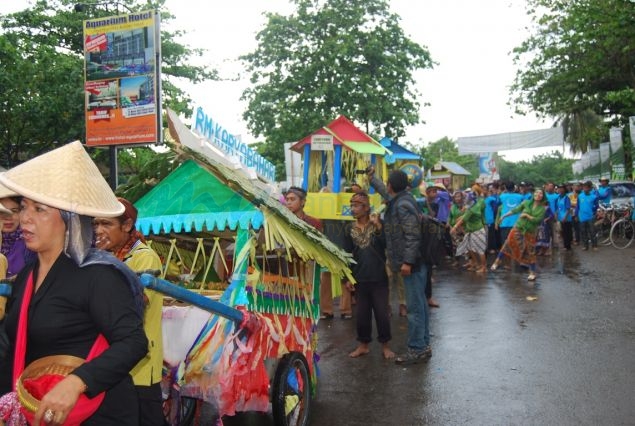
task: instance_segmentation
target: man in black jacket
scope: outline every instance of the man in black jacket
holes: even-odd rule
[[[411,364],[427,361],[431,356],[429,328],[429,313],[425,290],[427,268],[421,256],[420,244],[422,239],[420,222],[421,216],[414,198],[407,189],[409,184],[407,175],[402,170],[394,170],[389,175],[386,187],[374,174],[374,169],[371,165],[368,170],[371,185],[387,202],[387,207],[384,218],[384,226],[386,237],[387,254],[394,274],[401,274],[404,280],[407,310],[408,327],[407,350],[404,354],[397,356],[395,360],[397,364]]]

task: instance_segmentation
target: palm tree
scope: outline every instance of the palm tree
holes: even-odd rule
[[[565,143],[569,144],[570,148],[573,153],[585,153],[588,149],[597,148],[601,142],[605,139],[608,132],[607,126],[603,119],[593,111],[586,109],[584,110],[571,112],[563,115],[556,120],[554,126],[562,126],[563,130]]]

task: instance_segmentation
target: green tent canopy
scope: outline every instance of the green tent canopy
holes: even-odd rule
[[[135,203],[139,213],[136,225],[143,235],[176,232],[206,231],[216,230],[223,231],[227,227],[233,231],[237,229],[258,229],[262,226],[264,219],[262,212],[246,198],[229,187],[210,172],[193,160],[187,160],[149,192]]]

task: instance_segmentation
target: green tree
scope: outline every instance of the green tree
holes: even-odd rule
[[[82,71],[81,59],[76,56],[59,54],[53,46],[40,46],[36,47],[12,33],[0,34],[0,164],[8,168],[54,147],[56,143],[77,139],[83,130],[84,117]]]
[[[532,35],[514,50],[514,61],[520,68],[511,89],[512,101],[521,113],[531,109],[544,117],[557,117],[567,130],[567,141],[574,151],[585,152],[589,142],[596,144],[607,139],[605,124],[622,126],[626,124],[629,116],[635,114],[635,11],[635,2],[628,0],[527,0],[528,12],[533,18]]]
[[[561,152],[555,151],[550,153],[534,156],[530,161],[511,162],[502,157],[495,159],[501,181],[511,181],[517,183],[522,181],[531,182],[537,186],[541,186],[548,181],[559,183],[573,180],[572,164],[575,160],[565,158]],[[431,169],[434,165],[441,161],[456,162],[472,174],[468,180],[476,180],[479,176],[478,159],[473,155],[459,155],[457,143],[448,137],[445,137],[419,148],[407,143],[405,145],[414,152],[418,152],[424,159],[424,167],[426,171]]]
[[[431,169],[436,164],[441,161],[456,162],[472,174],[468,179],[474,180],[479,177],[478,160],[474,155],[460,155],[458,151],[458,146],[455,140],[444,137],[421,148],[419,152],[424,159],[424,167],[426,171]]]
[[[536,156],[529,161],[511,162],[507,161],[503,158],[497,159],[497,167],[502,181],[511,181],[517,183],[524,181],[533,183],[537,188],[549,181],[557,184],[569,181],[573,179],[572,164],[574,160],[565,158],[561,152],[557,151]]]
[[[297,10],[289,16],[267,14],[268,22],[257,36],[259,45],[255,51],[240,57],[245,61],[253,86],[242,94],[249,104],[243,116],[252,134],[265,137],[266,141],[260,152],[279,166],[284,162],[283,144],[304,137],[338,115],[343,114],[360,125],[369,134],[386,134],[396,137],[403,136],[406,125],[419,123],[419,105],[413,74],[416,70],[430,68],[434,65],[427,49],[407,38],[399,25],[399,16],[390,12],[386,0],[292,0]]]
[[[174,17],[164,8],[165,0],[148,1],[134,0],[120,0],[113,2],[95,2],[83,7],[76,7],[77,2],[73,0],[39,0],[23,11],[2,17],[2,32],[0,40],[0,147],[2,166],[9,167],[72,139],[84,139],[83,42],[83,20],[150,9],[160,10],[162,20],[162,73],[163,105],[188,116],[192,113],[191,100],[187,94],[177,86],[178,79],[185,79],[195,82],[217,77],[216,72],[205,67],[194,65],[195,58],[203,52],[199,49],[193,49],[178,42],[181,31],[170,29],[169,21]]]
[[[601,116],[590,110],[583,110],[561,116],[555,123],[562,126],[565,140],[569,145],[573,153],[580,152],[585,153],[589,149],[594,149],[598,148],[600,143],[606,141],[609,129],[607,123],[605,123]]]
[[[157,153],[151,147],[142,147],[131,150],[127,150],[120,156],[119,161],[120,173],[122,176],[121,182],[116,191],[117,195],[121,196],[133,202],[135,202],[150,190],[177,167],[179,163],[174,152],[170,151]]]

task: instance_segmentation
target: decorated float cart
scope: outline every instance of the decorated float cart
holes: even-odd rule
[[[348,269],[349,255],[339,249],[318,232],[290,213],[269,186],[215,148],[209,141],[187,128],[172,111],[168,111],[170,133],[182,164],[135,204],[139,211],[137,226],[160,256],[164,265],[159,277],[148,274],[141,275],[144,285],[166,294],[163,313],[165,413],[171,424],[188,424],[201,400],[211,405],[219,417],[247,411],[272,412],[276,425],[308,425],[311,398],[317,383],[317,323],[319,316],[319,270],[322,265],[338,276],[352,278]]]
[[[381,203],[381,196],[372,192],[363,171],[372,164],[381,178],[386,175],[386,166],[384,156],[391,153],[385,147],[357,127],[346,116],[340,116],[327,125],[306,136],[291,146],[291,150],[300,154],[302,159],[302,186],[307,192],[306,212],[312,216],[325,220],[353,220],[350,210],[351,186],[357,184],[371,193],[371,205],[378,208]]]
[[[357,127],[345,115],[338,118],[292,145],[290,149],[300,154],[303,166],[302,173],[302,186],[308,193],[305,211],[312,216],[325,220],[345,221],[352,219],[350,208],[350,199],[353,194],[352,187],[355,183],[369,193],[372,207],[377,208],[382,204],[381,196],[370,187],[364,171],[369,165],[373,165],[379,178],[385,181],[389,170],[399,168],[408,174],[414,186],[418,186],[422,178],[421,157],[404,148],[388,137],[384,137],[379,142]]]
[[[318,218],[323,221],[325,235],[335,244],[341,247],[343,243],[344,229],[347,222],[353,220],[350,207],[350,200],[353,194],[353,185],[357,185],[368,193],[372,208],[377,212],[381,211],[382,198],[369,184],[365,171],[371,164],[375,169],[375,173],[381,180],[385,181],[389,171],[395,168],[399,168],[408,174],[413,185],[418,186],[422,179],[423,173],[419,165],[421,157],[400,146],[389,138],[384,138],[379,142],[357,127],[345,115],[338,118],[295,143],[289,148],[301,156],[302,167],[302,188],[307,191],[307,201],[304,210],[310,215]],[[338,297],[343,293],[339,278],[340,274],[330,274],[331,292],[323,293],[324,297]],[[324,282],[328,285],[329,278],[326,274]]]

